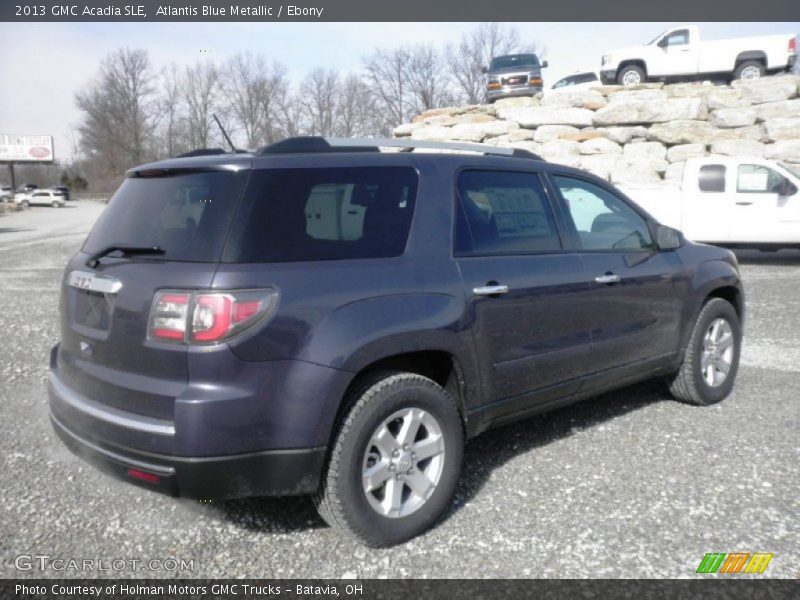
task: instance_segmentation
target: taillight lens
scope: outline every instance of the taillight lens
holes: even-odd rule
[[[789,40],[788,51],[790,53],[795,53],[796,51],[796,39],[797,38],[793,37]]]
[[[276,304],[278,294],[271,290],[239,290],[222,292],[191,292],[161,291],[156,294],[151,312],[150,325],[148,337],[155,340],[195,344],[204,344],[215,343],[227,340],[263,320],[272,310]]]
[[[182,341],[185,336],[190,294],[174,292],[160,292],[156,296],[151,312],[150,325],[150,334],[151,338],[173,341]]]

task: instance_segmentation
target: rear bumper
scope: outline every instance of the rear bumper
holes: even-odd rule
[[[115,406],[101,400],[114,388],[102,387],[87,373],[79,374],[56,345],[52,352],[48,388],[50,413],[54,429],[73,452],[102,469],[130,481],[174,495],[198,498],[222,498],[313,493],[319,485],[337,404],[351,376],[345,372],[300,361],[279,361],[264,363],[238,363],[231,384],[200,382],[169,387],[169,382],[156,380],[147,383],[160,384],[169,395],[160,400],[173,408],[156,416],[143,414],[142,404],[131,410],[118,401]],[[199,372],[214,375],[229,361],[238,360],[223,348],[197,356]],[[147,475],[137,480],[127,472],[131,469]],[[108,369],[112,378],[119,379],[119,374]],[[132,399],[138,390],[129,389]]]
[[[192,458],[145,453],[121,447],[108,448],[85,439],[70,429],[51,413],[51,421],[54,429],[66,446],[79,457],[103,471],[126,481],[170,495],[201,499],[218,499],[254,496],[297,495],[313,493],[318,488],[325,458],[325,448],[275,450],[228,456]]]

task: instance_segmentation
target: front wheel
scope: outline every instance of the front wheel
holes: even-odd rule
[[[617,83],[626,87],[640,84],[646,82],[646,75],[644,70],[640,67],[636,65],[628,65],[619,70],[617,77]]]
[[[350,396],[351,407],[335,437],[322,487],[315,500],[319,513],[327,523],[346,532],[368,546],[385,547],[405,541],[427,530],[442,514],[452,498],[460,470],[463,451],[463,430],[459,412],[453,400],[441,386],[421,375],[403,372],[383,372],[363,380]]]
[[[738,369],[742,332],[739,318],[733,306],[724,299],[712,298],[706,302],[699,314],[689,341],[682,366],[670,384],[670,391],[675,398],[696,405],[706,406],[719,402],[730,394]]]

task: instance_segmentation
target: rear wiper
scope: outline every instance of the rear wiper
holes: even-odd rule
[[[158,246],[138,246],[116,245],[110,245],[95,253],[86,261],[86,265],[92,268],[96,267],[100,259],[114,252],[120,252],[124,255],[138,254],[139,255],[160,255],[166,252]]]

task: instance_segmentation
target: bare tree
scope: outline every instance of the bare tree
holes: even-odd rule
[[[183,101],[185,106],[187,135],[189,143],[192,148],[206,148],[214,141],[212,115],[215,109],[219,90],[219,72],[214,63],[210,62],[199,62],[192,66],[186,67],[184,72],[183,91]]]
[[[410,83],[408,79],[408,70],[410,58],[408,49],[404,47],[393,49],[377,49],[370,55],[364,59],[364,76],[376,100],[384,112],[386,123],[396,126],[404,122],[412,116],[414,112],[413,101]]]
[[[457,45],[448,44],[445,51],[446,61],[454,79],[461,101],[472,104],[483,102],[485,98],[485,78],[482,72],[482,68],[489,65],[492,57],[505,54],[528,52],[538,54],[541,59],[546,54],[546,49],[534,41],[528,41],[523,39],[517,27],[500,23],[493,22],[481,24],[472,31],[463,35]]]
[[[339,88],[339,76],[337,71],[333,69],[326,70],[321,68],[317,68],[310,72],[303,81],[300,87],[300,95],[306,119],[307,132],[312,135],[323,135],[328,136],[333,135],[336,127],[336,107]]]
[[[359,75],[352,73],[344,78],[340,84],[336,109],[337,119],[336,135],[344,137],[364,137],[386,135],[390,133],[391,129],[387,127],[381,112],[376,104],[375,96]]]
[[[444,66],[440,53],[434,46],[427,44],[419,44],[408,49],[407,79],[409,88],[413,99],[414,111],[419,112],[441,106],[452,98],[449,88],[451,80]]]
[[[225,65],[225,72],[222,78],[222,87],[225,92],[226,102],[230,103],[230,112],[236,124],[243,132],[247,148],[255,148],[265,143],[270,143],[278,139],[281,131],[280,118],[280,105],[287,85],[285,68],[278,62],[268,65],[263,56],[247,52],[234,55]]]
[[[84,152],[98,162],[98,167],[118,175],[131,166],[145,161],[153,155],[153,134],[158,122],[159,111],[157,98],[156,76],[145,50],[124,48],[116,51],[102,60],[97,74],[86,90],[77,92],[75,98],[78,108],[84,113],[78,128],[81,146]]]
[[[186,138],[185,117],[183,113],[183,73],[180,67],[174,62],[162,70],[162,93],[161,98],[162,114],[161,151],[168,156],[175,156],[189,149]]]

